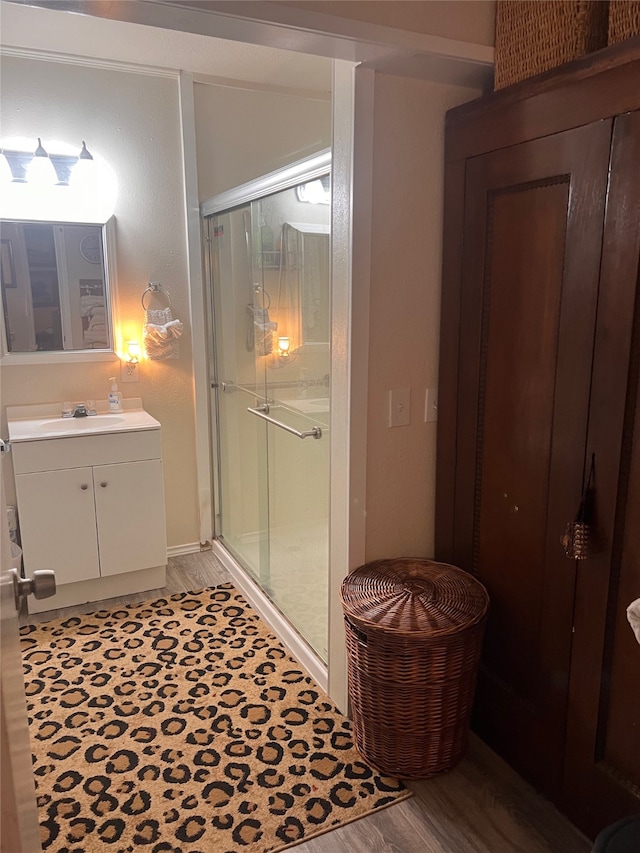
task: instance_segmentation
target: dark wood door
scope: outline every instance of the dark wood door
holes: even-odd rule
[[[591,834],[624,815],[640,811],[640,650],[626,618],[626,607],[640,596],[640,279],[640,111],[615,119],[602,260],[587,449],[587,460],[595,453],[596,496],[595,543],[593,557],[577,564],[575,617],[567,727],[567,757],[564,793],[570,816]]]
[[[579,505],[586,446],[594,335],[612,123],[606,120],[467,160],[461,307],[453,561],[474,573],[487,585],[492,602],[479,681],[474,725],[481,736],[539,788],[558,799],[562,785],[576,574],[576,565],[565,557],[560,541],[566,523],[572,519]]]

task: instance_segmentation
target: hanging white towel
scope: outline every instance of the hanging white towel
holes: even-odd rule
[[[627,609],[627,617],[638,643],[640,643],[640,598],[632,602]]]
[[[157,341],[165,341],[170,338],[177,338],[182,334],[183,328],[183,323],[179,320],[173,320],[169,322],[161,325],[151,323],[147,323],[146,326],[147,335]]]
[[[105,310],[105,297],[84,295],[80,297],[80,313],[82,317],[89,316],[94,313],[99,309]]]
[[[153,360],[174,359],[179,357],[179,348],[178,339],[183,331],[183,325],[181,321],[173,319],[170,306],[164,309],[147,309],[146,314],[146,322],[143,328],[143,342],[147,356]]]

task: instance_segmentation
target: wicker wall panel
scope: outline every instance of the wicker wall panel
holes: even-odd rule
[[[636,35],[640,35],[640,0],[610,0],[609,7],[609,25],[608,40],[609,44],[615,44],[628,38]]]
[[[543,72],[607,45],[609,3],[604,0],[498,0],[496,12],[495,65],[495,85],[496,90]]]

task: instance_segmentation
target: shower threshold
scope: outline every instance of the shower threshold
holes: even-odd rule
[[[279,639],[288,649],[296,660],[304,667],[323,690],[328,691],[328,676],[327,665],[320,655],[295,627],[288,617],[276,606],[270,597],[225,545],[221,540],[212,540],[212,551],[229,572],[233,583],[270,627]],[[291,585],[291,577],[289,576],[289,588]],[[313,592],[309,598],[313,602]]]

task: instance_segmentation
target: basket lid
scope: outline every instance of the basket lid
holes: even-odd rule
[[[384,559],[365,564],[347,576],[342,583],[341,596],[345,615],[364,624],[368,628],[375,627],[400,633],[422,632],[431,636],[453,633],[476,624],[484,618],[489,604],[489,597],[483,585],[467,572],[448,564],[416,559]]]

